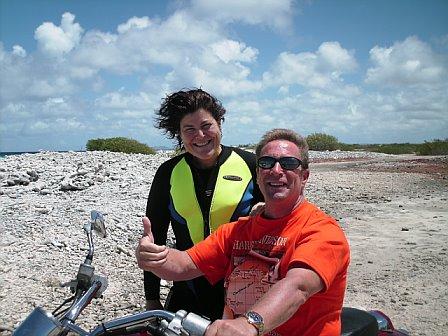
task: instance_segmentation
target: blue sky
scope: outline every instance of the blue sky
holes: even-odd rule
[[[257,142],[264,132],[275,127],[291,128],[304,135],[319,132],[330,134],[347,143],[420,142],[448,137],[448,1],[378,0],[316,1],[270,0],[117,1],[17,0],[0,0],[0,151],[83,150],[88,139],[118,136],[130,137],[153,146],[173,146],[172,142],[154,127],[154,113],[166,94],[184,88],[202,87],[220,99],[227,111],[223,131],[223,143],[231,145]]]

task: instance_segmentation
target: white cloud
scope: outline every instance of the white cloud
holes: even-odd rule
[[[150,116],[149,115],[148,111],[136,110],[124,110],[119,112],[119,117],[125,121],[129,121],[129,119],[133,119],[140,120],[143,118],[147,118]]]
[[[24,48],[19,45],[14,45],[12,54],[21,57],[26,57],[27,54]]]
[[[78,23],[74,23],[75,17],[73,14],[67,12],[62,15],[61,24],[59,27],[50,22],[45,22],[35,30],[35,39],[37,40],[39,48],[46,54],[53,56],[58,56],[70,52],[80,41],[83,30]]]
[[[341,47],[340,42],[325,42],[320,45],[318,50],[316,54],[317,56],[317,67],[325,71],[331,72],[335,72],[338,74],[345,72],[349,72],[355,70],[357,66],[353,51],[349,51]]]
[[[352,52],[348,51],[340,46],[339,42],[323,42],[316,53],[304,52],[296,54],[288,52],[282,52],[278,57],[271,69],[263,74],[263,79],[266,86],[281,86],[297,84],[306,87],[310,87],[325,88],[332,84],[337,83],[342,81],[342,74],[351,72],[358,66]]]
[[[15,68],[22,74],[16,78],[24,78],[26,72],[28,77],[26,90],[13,90],[19,95],[28,95],[44,99],[57,95],[59,88],[63,94],[74,93],[80,85],[86,87],[90,80],[92,88],[101,88],[101,72],[122,75],[138,74],[146,82],[152,78],[163,79],[166,83],[160,83],[160,87],[203,86],[214,90],[215,95],[232,95],[260,90],[261,82],[250,80],[251,70],[241,63],[253,63],[259,51],[241,41],[229,40],[218,24],[212,25],[206,21],[199,21],[186,10],[180,10],[175,12],[165,20],[151,20],[146,17],[140,18],[134,17],[118,27],[119,35],[92,30],[81,36],[82,28],[74,20],[74,15],[65,12],[60,28],[48,22],[40,26],[36,31],[36,37],[41,49],[52,54],[64,55],[64,57],[48,62],[46,72],[39,71],[39,63],[46,61],[35,57],[28,57],[29,66],[27,70]],[[12,82],[17,80],[11,75]]]
[[[321,131],[355,141],[361,131],[372,139],[398,137],[400,124],[410,137],[429,128],[436,134],[446,134],[448,107],[446,55],[435,53],[428,44],[412,37],[388,47],[373,47],[370,53],[372,63],[364,82],[359,83],[357,76],[345,76],[359,70],[354,51],[345,49],[336,41],[322,43],[317,49],[294,53],[284,48],[272,64],[263,63],[272,53],[261,45],[256,48],[241,38],[240,23],[286,29],[293,14],[292,1],[208,1],[182,2],[192,6],[179,9],[164,19],[133,17],[118,25],[115,33],[92,30],[84,32],[71,13],[64,14],[59,26],[47,22],[37,28],[35,35],[40,52],[26,50],[18,45],[5,52],[0,41],[0,111],[2,115],[2,132],[8,136],[9,144],[22,143],[21,136],[37,134],[48,141],[49,147],[66,132],[74,132],[75,138],[89,134],[98,135],[98,124],[102,124],[101,131],[110,136],[120,135],[153,139],[157,144],[165,138],[153,127],[153,113],[166,93],[186,87],[202,87],[222,100],[227,110],[224,139],[228,143],[251,142],[271,127],[291,127],[304,134]],[[396,90],[383,90],[384,84]],[[356,50],[357,55],[364,51]]]
[[[182,66],[186,62],[199,62],[203,52],[207,52],[207,45],[214,43],[222,38],[220,34],[203,22],[197,21],[186,13],[181,11],[175,13],[160,23],[154,22],[150,25],[137,27],[129,24],[125,34],[114,35],[93,31],[87,32],[78,47],[73,53],[74,64],[84,68],[91,68],[97,71],[101,69],[120,74],[129,74],[135,72],[146,72],[151,70],[153,66],[163,65],[175,69]]]
[[[239,21],[253,25],[266,25],[278,30],[285,31],[291,27],[292,23],[292,16],[294,12],[293,7],[293,1],[289,0],[229,0],[225,1],[219,0],[192,0],[192,11],[202,19],[213,21],[218,20],[225,23]]]
[[[192,86],[196,87],[200,87],[219,96],[232,96],[259,91],[262,89],[262,83],[259,81],[252,81],[248,79],[249,71],[245,66],[229,64],[227,66],[219,65],[220,69],[213,69],[218,65],[202,66],[198,66],[190,64],[187,64],[166,76],[166,80],[170,83],[176,84],[176,87]]]
[[[137,94],[125,94],[121,92],[110,92],[96,99],[94,104],[98,107],[104,109],[112,109],[127,110],[131,109],[138,110],[147,110],[151,108],[154,104],[151,98],[147,93],[141,92]]]
[[[26,89],[25,95],[31,98],[31,97],[43,99],[46,99],[53,96],[63,94],[72,94],[76,89],[74,83],[70,79],[65,77],[62,73],[52,73],[46,78],[39,79],[39,76],[36,74],[34,78],[31,78],[30,84]]]
[[[42,105],[40,109],[39,116],[41,118],[52,118],[64,116],[64,117],[76,115],[77,110],[72,104],[62,97],[55,97],[53,98],[48,98]]]
[[[0,115],[5,119],[4,121],[8,120],[8,122],[14,120],[19,120],[31,117],[32,116],[27,109],[24,103],[10,103],[0,109]]]
[[[44,122],[40,120],[34,122],[30,122],[24,130],[25,135],[26,134],[40,134],[45,133],[51,129],[51,124],[47,122]]]
[[[342,141],[349,142],[392,142],[417,141],[415,137],[428,140],[439,137],[445,137],[448,121],[447,115],[448,97],[443,89],[436,90],[432,89],[378,92],[351,85],[342,85],[326,88],[310,88],[295,94],[290,92],[286,95],[268,99],[259,96],[250,100],[238,96],[225,105],[229,112],[226,118],[227,127],[232,130],[232,139],[239,139],[242,144],[250,141],[243,141],[251,134],[255,139],[274,126],[291,128],[305,135],[315,132],[322,132],[335,135]],[[432,130],[432,135],[428,138],[428,129]],[[266,117],[272,118],[271,123]]]
[[[416,37],[412,36],[401,42],[395,42],[392,47],[386,48],[376,46],[370,50],[370,59],[374,66],[368,69],[365,81],[370,84],[385,86],[412,86],[431,85],[439,83],[446,83],[448,79],[448,75],[447,60],[434,52],[430,46]]]
[[[71,57],[73,67],[80,69],[81,73],[88,73],[95,74],[100,70],[104,69],[120,71],[125,71],[134,65],[130,62],[126,65],[125,58],[127,51],[125,50],[120,50],[117,45],[118,37],[119,36],[108,33],[104,33],[97,31],[89,31],[84,36],[77,49],[72,52]]]
[[[100,91],[107,83],[102,77],[106,74],[116,74],[121,75],[138,74],[143,84],[156,80],[159,88],[173,88],[197,86],[208,87],[217,95],[231,95],[259,90],[262,85],[258,82],[249,80],[250,68],[241,64],[255,61],[258,51],[242,42],[228,39],[219,26],[214,26],[204,21],[199,21],[191,16],[189,11],[176,11],[164,21],[150,21],[146,18],[132,18],[119,27],[120,34],[113,34],[94,30],[83,33],[81,26],[75,22],[75,15],[66,12],[62,17],[60,27],[48,22],[41,25],[36,29],[35,36],[42,53],[33,53],[28,55],[18,45],[12,53],[5,52],[0,45],[0,57],[2,76],[9,85],[1,87],[0,94],[4,105],[13,100],[36,99],[42,102],[54,97],[72,95],[81,88]],[[64,55],[64,57],[47,58],[51,55]],[[230,50],[224,51],[223,46],[228,46]]]
[[[57,135],[65,134],[67,132],[79,132],[86,129],[86,126],[75,118],[58,118],[50,120],[42,120],[27,122],[22,130],[23,134],[30,136],[41,135],[47,135],[53,137]]]
[[[212,44],[211,47],[216,56],[221,59],[225,64],[231,61],[252,62],[255,60],[258,53],[258,49],[247,47],[244,43],[232,40],[225,40]]]
[[[151,22],[147,16],[141,17],[137,17],[133,16],[135,17],[130,18],[126,23],[118,25],[117,30],[120,34],[126,33],[132,29],[143,29],[148,27],[151,23]]]

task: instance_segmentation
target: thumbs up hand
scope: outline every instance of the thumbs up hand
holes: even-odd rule
[[[154,243],[154,238],[151,229],[151,223],[148,217],[143,217],[142,220],[144,232],[143,237],[147,237],[151,243]]]
[[[143,269],[150,271],[156,269],[160,267],[167,261],[167,257],[169,249],[165,246],[158,245],[154,243],[154,238],[151,229],[151,222],[147,217],[143,217],[142,219],[144,231],[143,237],[139,241],[136,251],[136,255],[138,266]]]

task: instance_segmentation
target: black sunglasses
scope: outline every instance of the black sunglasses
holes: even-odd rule
[[[302,166],[302,162],[300,159],[293,157],[284,157],[276,158],[269,156],[262,156],[257,160],[257,164],[259,168],[264,169],[272,169],[278,161],[281,167],[282,168],[286,170],[292,170],[297,169],[301,164]]]

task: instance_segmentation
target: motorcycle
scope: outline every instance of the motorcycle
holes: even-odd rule
[[[341,336],[408,336],[410,335],[405,329],[395,329],[394,325],[389,317],[381,311],[377,310],[366,311],[349,307],[343,307],[341,315],[342,328],[341,329]]]
[[[80,264],[76,279],[61,285],[69,287],[73,295],[64,301],[51,313],[46,312],[42,307],[36,307],[11,335],[16,336],[64,336],[70,334],[85,336],[151,335],[156,336],[203,336],[211,321],[197,314],[180,310],[175,313],[163,310],[153,310],[142,312],[108,321],[99,324],[90,331],[86,331],[76,324],[76,320],[94,298],[100,298],[108,286],[107,277],[95,274],[92,264],[94,252],[93,231],[101,237],[106,237],[106,230],[103,216],[100,212],[93,210],[90,215],[90,219],[84,226],[84,230],[87,236],[89,248],[84,262]],[[365,311],[353,308],[344,307],[341,314],[342,324],[341,336],[408,336],[407,331],[395,329],[390,319],[380,311]]]

